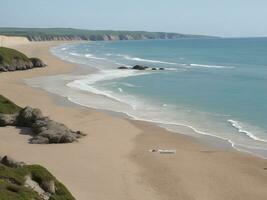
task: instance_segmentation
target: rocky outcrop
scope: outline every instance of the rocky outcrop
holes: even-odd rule
[[[137,70],[145,70],[149,68],[150,67],[139,65],[134,65],[136,66],[132,67],[132,69]]]
[[[30,60],[33,65],[33,67],[39,68],[37,67],[45,67],[46,65],[41,59],[37,58],[30,58]]]
[[[19,162],[15,160],[8,156],[4,156],[3,159],[0,155],[0,199],[7,200],[20,199],[31,200],[35,199],[42,200],[54,200],[58,199],[71,200],[76,200],[63,184],[58,181],[48,170],[43,167],[39,165],[28,165],[23,162]]]
[[[65,125],[54,121],[48,118],[43,116],[41,111],[39,109],[35,109],[30,107],[26,107],[17,114],[7,115],[9,114],[0,114],[0,126],[11,126],[28,127],[32,129],[33,133],[33,138],[31,139],[31,143],[36,144],[40,144],[63,143],[71,143],[76,141],[82,137],[86,135],[79,131],[73,131],[65,126]]]
[[[26,61],[18,59],[13,59],[11,64],[0,63],[0,72],[14,71],[21,70],[28,70],[28,69],[44,67],[47,66],[39,59],[33,58],[29,60],[31,61]]]
[[[44,188],[44,191],[49,192],[47,193],[54,194],[56,191],[55,184],[54,180],[50,180],[46,181],[42,181],[41,186],[43,190]]]
[[[14,71],[19,70],[28,70],[28,69],[44,67],[46,66],[46,64],[42,62],[43,61],[37,58],[28,58],[27,56],[20,52],[14,49],[4,47],[0,47],[0,72]]]
[[[0,161],[0,163],[4,165],[12,168],[16,168],[24,166],[26,164],[23,162],[18,162],[8,156],[4,156]]]
[[[122,67],[118,67],[118,69],[129,69],[129,68],[125,66],[120,66]]]
[[[159,70],[165,70],[165,68],[157,68],[153,67],[153,68],[146,66],[138,65],[136,65],[132,67],[128,67],[124,66],[118,67],[118,69],[125,70],[125,69],[140,70],[154,70],[152,71]]]
[[[16,125],[16,121],[18,116],[18,114],[0,114],[0,126],[14,126]]]
[[[25,177],[25,181],[24,186],[31,189],[39,195],[42,200],[49,200],[51,196],[51,194],[47,192],[40,186],[38,182],[34,181],[30,175],[28,175]]]

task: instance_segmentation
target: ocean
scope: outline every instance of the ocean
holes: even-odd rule
[[[94,69],[92,73],[61,75],[36,78],[25,81],[32,86],[42,88],[52,93],[60,95],[77,104],[93,108],[123,113],[134,119],[153,122],[172,131],[194,136],[201,135],[207,135],[229,142],[235,149],[267,155],[267,50],[267,38],[236,38],[234,39],[188,39],[132,41],[92,42],[76,44],[64,44],[51,49],[52,53],[64,60],[80,64],[89,69]],[[119,70],[118,67],[123,66],[131,67],[138,64],[151,67],[166,68],[162,71],[158,70],[154,71],[150,70],[141,71],[129,70]]]

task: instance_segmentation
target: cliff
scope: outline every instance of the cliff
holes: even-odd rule
[[[194,35],[175,33],[156,32],[134,31],[121,31],[99,30],[94,30],[72,29],[70,28],[0,28],[0,35],[13,36],[20,36],[27,37],[31,41],[56,41],[60,40],[61,41],[77,40],[100,41],[105,41],[128,40],[137,40],[158,39],[167,39],[190,38],[213,38],[212,36]]]

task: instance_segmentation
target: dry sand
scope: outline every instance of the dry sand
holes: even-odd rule
[[[50,54],[48,50],[51,46],[59,44],[58,42],[39,42],[35,43],[19,44],[15,47],[30,56],[40,57],[48,64],[47,68],[0,74],[0,93],[11,99],[20,106],[30,105],[41,109],[45,115],[49,115],[52,119],[64,123],[71,128],[88,133],[87,137],[81,139],[79,143],[54,145],[36,145],[28,144],[29,135],[27,130],[22,130],[10,127],[0,128],[0,154],[8,154],[16,159],[30,163],[37,163],[46,167],[60,180],[64,183],[78,200],[151,200],[238,200],[267,200],[267,161],[250,155],[232,150],[221,150],[201,144],[193,138],[172,133],[145,122],[130,121],[126,119],[115,117],[102,112],[80,107],[68,107],[57,104],[54,97],[41,90],[36,89],[23,84],[22,80],[26,78],[44,75],[66,73],[74,70],[74,65],[60,60]],[[170,148],[177,149],[177,153],[173,155],[164,155],[147,151],[153,147]]]
[[[2,46],[6,46],[10,47],[19,45],[24,44],[25,44],[29,43],[29,40],[27,38],[23,37],[19,37],[13,36],[15,37],[10,37],[2,35],[0,35],[0,45]]]

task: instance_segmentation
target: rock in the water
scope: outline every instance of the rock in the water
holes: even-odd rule
[[[163,68],[159,68],[159,70],[166,70]]]
[[[18,114],[0,114],[0,126],[12,126],[16,125],[16,121]]]
[[[137,70],[145,70],[149,68],[150,67],[138,65],[134,65],[136,66],[132,67],[132,69]]]
[[[152,70],[157,70],[157,68],[152,68]]]
[[[1,161],[2,164],[7,166],[9,167],[16,168],[21,167],[26,164],[22,162],[18,162],[11,158],[7,156],[4,156]]]
[[[118,69],[129,69],[129,68],[125,66],[120,66],[122,67],[118,67]]]

